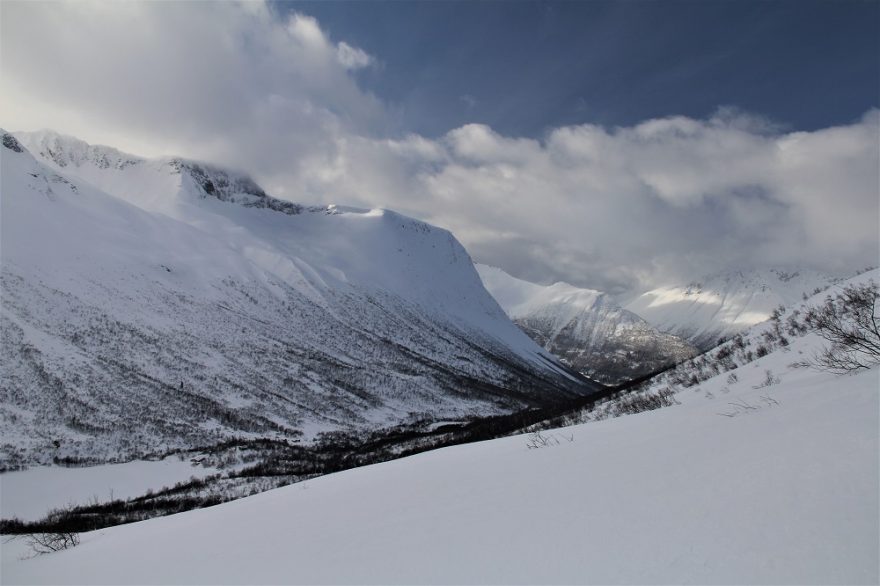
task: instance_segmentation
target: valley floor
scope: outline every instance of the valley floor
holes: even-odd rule
[[[140,496],[149,490],[159,490],[193,478],[201,478],[219,472],[216,468],[193,465],[188,459],[168,458],[157,461],[136,461],[125,463],[83,467],[45,466],[0,474],[0,516],[4,519],[17,518],[24,521],[35,521],[43,518],[52,510],[71,506]]]
[[[22,539],[3,541],[2,583],[112,584],[245,583],[494,583],[517,584],[578,583],[878,583],[878,387],[879,369],[844,377],[785,367],[782,356],[741,367],[736,384],[724,384],[720,377],[679,393],[680,406],[547,432],[553,446],[529,450],[529,435],[442,449],[391,462],[341,472],[214,507],[85,534],[78,548],[27,559]],[[770,386],[757,388],[771,367],[782,380]]]

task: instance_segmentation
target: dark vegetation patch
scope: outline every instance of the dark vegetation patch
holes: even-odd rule
[[[326,474],[403,457],[442,447],[493,439],[517,433],[531,426],[563,417],[568,413],[578,412],[607,399],[622,396],[638,388],[653,374],[620,386],[604,388],[587,397],[556,401],[548,406],[522,410],[514,413],[459,422],[439,423],[429,419],[364,434],[341,432],[322,433],[313,444],[302,444],[283,439],[264,439],[230,440],[197,450],[177,453],[180,458],[187,457],[206,466],[233,469],[200,479],[196,478],[133,498],[91,503],[54,510],[39,521],[23,521],[15,518],[0,520],[0,534],[44,534],[88,531],[211,506],[267,490],[314,478]]]

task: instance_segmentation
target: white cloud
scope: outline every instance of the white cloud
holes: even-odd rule
[[[330,45],[315,18],[298,13],[293,13],[289,19],[287,29],[293,38],[297,39],[303,47],[315,51],[326,51]]]
[[[113,142],[114,146],[149,153],[174,152],[247,168],[262,176],[293,165],[301,156],[334,147],[338,136],[366,134],[384,125],[385,110],[376,98],[360,89],[346,66],[339,62],[337,48],[314,18],[295,13],[283,20],[262,2],[94,2],[42,3],[13,2],[2,4],[2,81],[5,96],[0,107],[0,120],[6,127],[26,129],[50,126],[92,142]]]
[[[563,279],[588,286],[616,290],[692,277],[723,268],[771,265],[809,266],[836,272],[878,263],[880,221],[878,177],[880,114],[873,110],[851,125],[805,133],[786,133],[756,118],[727,111],[706,120],[678,117],[650,120],[632,127],[611,129],[590,125],[557,128],[541,141],[503,136],[484,125],[472,124],[453,130],[439,140],[409,137],[403,141],[348,140],[333,177],[312,184],[311,190],[358,203],[397,208],[452,229],[479,260],[501,266],[524,277],[541,280]]]
[[[340,42],[337,46],[337,59],[345,68],[350,70],[354,69],[358,69],[370,66],[374,62],[373,58],[360,48],[353,47],[345,42]]]
[[[765,120],[726,107],[707,120],[678,117],[656,119],[620,129],[584,124],[554,129],[540,140],[505,136],[483,124],[469,124],[435,139],[415,135],[387,136],[390,117],[384,104],[358,86],[352,71],[376,62],[372,56],[332,36],[311,16],[295,13],[283,19],[261,2],[26,3],[5,1],[2,5],[0,125],[12,130],[47,127],[142,154],[175,153],[250,170],[268,191],[292,200],[392,207],[452,229],[477,259],[504,267],[523,277],[544,280],[561,279],[596,288],[623,289],[639,283],[656,283],[727,267],[771,263],[845,269],[878,262],[878,113],[874,111],[850,125],[810,132],[787,133]]]

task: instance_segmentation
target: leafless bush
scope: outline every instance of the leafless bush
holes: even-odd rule
[[[528,435],[527,445],[528,449],[534,449],[555,446],[560,444],[560,437],[569,443],[574,442],[574,434],[565,435],[558,433],[547,435],[543,434],[539,430]]]
[[[80,543],[79,534],[74,532],[56,532],[52,533],[36,533],[27,535],[27,542],[30,548],[37,554],[45,554],[60,551],[74,547]]]
[[[557,445],[560,443],[558,438],[553,435],[544,435],[539,430],[528,435],[527,445],[528,449],[534,449],[548,447]]]
[[[818,369],[842,374],[868,368],[880,362],[880,319],[877,315],[877,303],[880,298],[880,290],[873,280],[865,284],[847,286],[841,293],[834,297],[828,296],[822,305],[811,308],[805,313],[804,322],[806,326],[831,344],[813,357],[812,365]]]
[[[772,370],[767,369],[769,370],[765,370],[765,377],[763,381],[759,384],[752,387],[754,389],[758,389],[767,387],[779,383],[780,379],[773,374]]]

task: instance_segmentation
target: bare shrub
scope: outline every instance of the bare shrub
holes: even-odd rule
[[[574,443],[574,434],[565,435],[560,433],[557,433],[546,435],[538,431],[528,434],[527,445],[528,449],[535,449],[560,445],[560,438],[569,443]]]
[[[559,439],[552,435],[544,435],[539,430],[528,435],[527,445],[528,449],[535,449],[554,446],[560,444]]]
[[[45,554],[60,551],[74,547],[80,543],[79,534],[74,532],[55,532],[51,533],[35,533],[27,535],[27,542],[31,549],[37,554]]]
[[[846,373],[868,368],[880,362],[880,320],[876,311],[880,290],[873,280],[865,284],[847,286],[841,293],[834,297],[828,296],[823,304],[809,309],[804,316],[804,324],[831,344],[813,357],[812,365],[818,369],[837,373]]]
[[[772,370],[767,369],[769,370],[765,370],[765,377],[763,381],[759,384],[752,387],[754,389],[758,389],[767,387],[779,383],[780,381],[779,377],[773,375]]]

